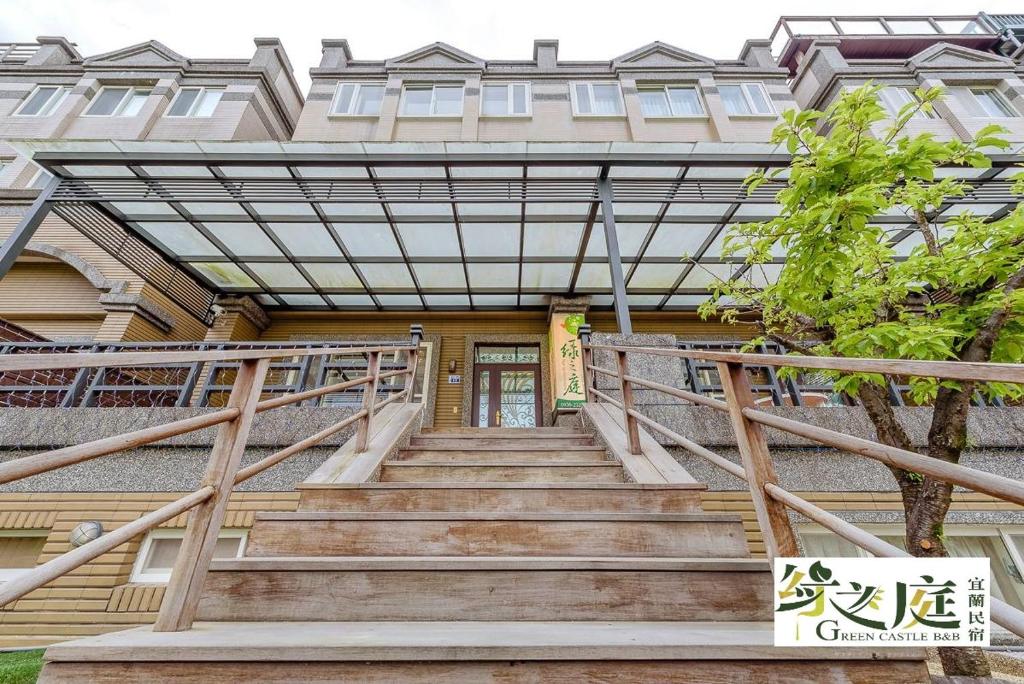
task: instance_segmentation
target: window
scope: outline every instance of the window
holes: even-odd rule
[[[951,557],[968,557],[989,558],[991,562],[992,584],[992,595],[1018,608],[1024,608],[1024,578],[1021,574],[1021,555],[1024,550],[1024,526],[946,525],[944,529],[947,549]],[[863,557],[871,555],[849,542],[816,525],[806,525],[800,527],[799,534],[807,556],[828,557]],[[857,525],[900,549],[905,549],[903,528],[899,525]]]
[[[763,84],[759,83],[743,83],[739,84],[727,84],[719,85],[719,89],[727,114],[731,116],[774,115],[775,113]]]
[[[687,117],[704,116],[705,112],[696,88],[692,87],[665,86],[643,87],[639,89],[641,108],[643,115],[648,118],[671,117]]]
[[[184,536],[184,529],[157,529],[150,532],[143,542],[132,571],[130,582],[160,583],[168,582]],[[247,531],[242,529],[221,529],[213,554],[213,558],[236,558],[242,555],[247,537]]]
[[[223,94],[223,89],[187,87],[180,89],[168,110],[166,116],[173,117],[211,117]]]
[[[896,117],[903,107],[910,104],[916,104],[918,101],[911,89],[904,87],[887,87],[879,91],[879,100],[884,109],[893,117]],[[914,114],[913,118],[935,118],[934,112],[927,112],[920,110]]]
[[[344,116],[379,116],[385,88],[384,84],[354,83],[342,83],[338,85],[330,111],[331,115]]]
[[[463,85],[414,85],[405,87],[401,111],[403,116],[461,116],[463,101]]]
[[[9,530],[0,533],[0,582],[9,581],[34,569],[37,564],[37,559],[43,548],[48,534],[48,530]]]
[[[573,83],[571,91],[574,114],[578,116],[622,116],[624,109],[618,83]]]
[[[39,86],[28,96],[19,108],[15,111],[15,115],[22,116],[47,116],[53,113],[62,102],[69,92],[69,88],[62,86]]]
[[[986,117],[999,118],[1005,118],[1016,117],[1020,115],[1013,110],[1011,106],[995,88],[969,88],[970,92]]]
[[[143,89],[127,87],[103,87],[94,98],[90,106],[85,113],[85,116],[134,116],[138,114],[150,94],[150,89]]]
[[[481,115],[486,116],[530,116],[530,83],[516,83],[514,84],[486,84],[482,86]]]

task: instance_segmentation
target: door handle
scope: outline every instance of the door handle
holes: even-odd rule
[[[502,410],[498,409],[495,412],[495,423],[496,427],[500,427],[501,425],[501,411]]]

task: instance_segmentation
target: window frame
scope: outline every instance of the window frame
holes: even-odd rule
[[[0,530],[0,537],[7,538],[40,538],[44,540],[44,545],[48,538],[51,530],[43,528],[35,528],[33,529],[16,529]],[[19,568],[0,568],[0,586],[7,582],[14,580],[36,569],[39,564],[37,555],[35,562],[31,567]]]
[[[156,584],[165,584],[169,582],[173,569],[166,571],[145,570],[145,565],[153,547],[154,540],[165,539],[184,539],[186,528],[154,528],[147,533],[140,547],[133,564],[129,579],[129,583]],[[239,540],[235,558],[242,557],[248,538],[249,530],[245,528],[222,528],[218,533],[217,539],[228,538],[234,538]]]
[[[532,83],[528,81],[509,81],[507,82],[485,82],[481,83],[480,97],[480,118],[532,118]],[[506,90],[506,98],[507,112],[502,114],[484,114],[484,89],[489,87],[504,87]],[[517,113],[513,112],[514,93],[514,86],[525,86],[525,97],[526,113]]]
[[[982,118],[1003,119],[1008,119],[1021,118],[1022,115],[995,86],[968,86],[967,89],[971,96],[979,107],[984,113]],[[982,105],[976,91],[985,91],[991,94],[999,109],[1003,111],[1003,116],[994,116],[988,113]]]
[[[226,88],[217,86],[193,86],[188,85],[179,87],[174,97],[168,105],[163,114],[165,118],[179,119],[196,118],[211,118],[223,99],[223,93],[226,92]],[[171,111],[178,100],[186,90],[198,90],[199,93],[186,114],[170,114]],[[216,91],[222,93],[221,97],[210,114],[204,115],[199,115],[194,112],[199,108],[203,98],[208,91]]]
[[[466,86],[464,82],[440,82],[438,83],[417,83],[403,84],[398,111],[398,118],[419,118],[462,119],[465,113],[465,106]],[[436,92],[438,88],[457,88],[461,89],[460,110],[459,114],[440,114],[434,113],[437,101]],[[423,114],[410,114],[405,112],[407,94],[409,90],[422,90],[431,89],[430,112]]]
[[[28,94],[14,111],[11,116],[18,116],[34,118],[40,118],[52,115],[64,101],[70,92],[72,87],[66,85],[46,84],[37,84]],[[27,114],[22,111],[39,91],[44,88],[56,88],[55,93],[49,97],[37,113]]]
[[[81,116],[91,118],[96,118],[129,117],[138,115],[138,113],[127,115],[123,113],[124,110],[131,101],[137,92],[144,91],[146,99],[152,95],[152,87],[117,85],[103,85],[98,92],[90,99],[89,106],[85,108]],[[126,92],[110,114],[95,114],[89,113],[92,107],[96,105],[102,93],[109,89],[119,89],[126,88]],[[145,103],[141,106],[145,107]]]
[[[569,85],[573,117],[588,118],[626,118],[625,105],[621,85],[618,81],[572,81]],[[595,102],[594,97],[594,86],[605,85],[614,85],[617,93],[619,111],[616,113],[581,113],[579,109],[577,92],[579,84],[587,87],[588,94],[592,110]]]
[[[911,86],[897,85],[887,85],[883,87],[882,92],[893,89],[902,91],[908,95],[912,101],[920,104],[920,100],[915,96],[914,91]],[[912,118],[928,120],[939,119],[938,115],[934,110],[929,112],[920,109]],[[890,111],[880,92],[879,97],[879,102],[890,116],[890,118],[895,118],[899,112],[898,108],[895,112]],[[909,101],[903,104],[900,109],[907,104],[912,103]]]
[[[353,93],[352,100],[349,105],[349,110],[353,109],[357,101],[360,92],[364,86],[373,86],[382,88],[381,101],[381,110],[383,107],[383,102],[386,95],[386,83],[381,81],[339,81],[336,85],[330,104],[328,111],[328,117],[347,118],[379,118],[381,114],[379,110],[377,114],[358,114],[351,111],[341,112],[336,112],[335,109],[341,94],[342,88],[347,85],[355,86]]]
[[[701,90],[697,85],[668,84],[637,85],[637,95],[640,102],[641,113],[644,119],[664,120],[669,119],[708,119],[708,113]],[[674,112],[673,108],[672,99],[669,93],[670,89],[683,90],[692,90],[696,96],[701,110],[701,114],[679,114]],[[646,91],[660,91],[664,93],[670,111],[669,115],[649,115],[643,112],[642,100],[640,93]]]
[[[724,97],[720,94],[723,86],[738,86],[743,97],[751,113],[729,113],[726,109],[726,115],[730,118],[778,118],[779,114],[775,106],[772,102],[764,82],[758,81],[744,81],[740,82],[725,82],[716,84],[722,104],[724,110],[726,106]],[[761,92],[771,112],[757,112],[753,106],[753,102],[747,90],[747,86],[753,86],[758,88]]]

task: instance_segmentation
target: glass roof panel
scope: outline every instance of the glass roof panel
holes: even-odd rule
[[[682,273],[686,264],[680,263],[665,264],[659,263],[640,263],[627,284],[628,289],[653,288],[669,290]]]
[[[282,294],[281,297],[287,304],[295,306],[318,306],[327,307],[326,302],[319,295],[313,294]]]
[[[340,256],[341,252],[332,238],[322,224],[314,223],[272,223],[268,225],[277,237],[295,257],[333,257]]]
[[[576,286],[581,289],[602,289],[606,290],[611,288],[610,265],[606,262],[604,263],[582,263]]]
[[[413,266],[418,281],[423,288],[466,289],[467,285],[462,265],[458,263],[418,263]]]
[[[584,224],[552,223],[526,223],[525,228],[523,251],[525,256],[549,257],[563,257],[574,258],[578,252],[580,242],[584,228]]]
[[[161,244],[170,255],[183,257],[206,256],[222,256],[223,254],[215,245],[208,240],[191,224],[179,222],[142,222],[138,224],[141,230],[154,240]]]
[[[490,256],[502,256],[518,258],[519,250],[520,223],[462,223],[463,244],[467,257]]]
[[[753,167],[711,166],[695,166],[689,168],[685,178],[688,180],[701,179],[720,179],[743,180],[755,170]]]
[[[358,178],[365,179],[369,177],[365,167],[361,166],[296,166],[295,168],[298,175],[304,178]]]
[[[253,166],[243,165],[239,166],[229,165],[224,165],[219,167],[221,172],[225,177],[234,178],[291,178],[291,175],[286,166]]]
[[[539,294],[521,294],[519,298],[522,306],[545,306],[549,304],[550,300],[549,295]]]
[[[515,306],[517,302],[517,296],[514,294],[473,294],[473,303],[477,306]]]
[[[469,295],[463,294],[424,294],[428,306],[469,306],[470,302]]]
[[[326,216],[333,220],[357,220],[374,217],[385,218],[385,213],[383,207],[378,203],[324,203],[319,206]]]
[[[408,218],[412,217],[453,218],[452,208],[450,204],[428,203],[424,202],[422,203],[393,203],[389,204],[389,209],[394,217]]]
[[[258,263],[250,262],[245,265],[270,288],[310,288],[310,284],[295,267],[288,263]]]
[[[64,168],[71,176],[78,177],[136,177],[130,168],[120,165],[97,165],[93,166],[79,165],[65,165]]]
[[[633,220],[638,221],[652,221],[656,219],[662,208],[662,203],[615,202],[613,206],[614,215],[617,221],[629,221]],[[598,222],[603,221],[603,211],[597,211]]]
[[[664,295],[656,294],[628,294],[627,296],[628,302],[630,306],[657,306],[661,301]]]
[[[248,214],[240,204],[228,202],[183,202],[182,207],[188,212],[197,218],[204,219],[207,217],[231,217],[248,218]]]
[[[563,178],[596,178],[600,169],[598,166],[569,165],[565,166],[545,165],[532,165],[528,167],[528,177],[533,178],[550,178],[554,177]]]
[[[339,306],[374,306],[372,298],[367,294],[328,294],[327,297],[331,302]]]
[[[397,226],[398,230],[407,253],[412,256],[460,257],[460,252],[458,237],[453,223],[404,223]]]
[[[276,218],[283,217],[304,216],[312,218],[316,218],[316,213],[310,205],[306,203],[298,202],[291,203],[287,202],[281,202],[277,203],[253,203],[251,206],[263,220],[272,220]]]
[[[590,203],[575,203],[561,202],[557,203],[535,202],[526,204],[526,219],[535,221],[544,220],[569,220],[584,221],[589,213]]]
[[[754,287],[761,288],[773,283],[777,282],[783,268],[783,264],[754,264],[741,276],[743,280],[747,281]]]
[[[644,223],[616,223],[616,230],[619,246],[620,256],[626,258],[632,258],[636,257],[652,224]],[[603,225],[595,224],[592,230],[585,255],[587,257],[607,257],[607,248]]]
[[[189,264],[204,275],[212,282],[219,287],[232,290],[250,288],[259,288],[258,284],[235,264],[231,263],[219,263],[193,262]]]
[[[201,166],[177,165],[147,165],[140,168],[147,175],[156,178],[185,177],[197,177],[210,178],[214,177],[212,173],[207,167]]]
[[[681,283],[680,288],[689,289],[707,288],[712,286],[719,280],[729,280],[738,267],[733,264],[699,264],[694,266]]]
[[[709,299],[711,295],[689,294],[677,294],[670,297],[666,304],[666,308],[696,308]]]
[[[715,226],[708,224],[684,224],[662,223],[656,232],[644,255],[654,257],[681,257],[695,254],[699,248],[714,230]]]
[[[167,203],[163,202],[114,202],[110,204],[129,220],[142,220],[153,217],[169,217],[180,218],[181,216],[176,210]]]
[[[269,295],[263,294],[259,294],[255,296],[256,301],[263,305],[268,306],[279,306],[278,301],[273,297]]]
[[[521,204],[514,202],[494,202],[488,203],[462,202],[457,205],[458,216],[464,219],[477,218],[492,218],[500,220],[519,219],[522,213]]]
[[[280,257],[284,256],[272,241],[256,223],[211,223],[205,226],[213,236],[223,243],[232,253],[241,257],[256,257],[267,256]]]
[[[383,223],[363,223],[359,224],[333,223],[332,225],[341,238],[346,248],[353,257],[400,257],[401,253],[393,234],[390,225]]]
[[[671,203],[666,213],[666,217],[681,217],[705,219],[712,222],[720,222],[723,216],[730,208],[730,204],[696,203]]]
[[[375,175],[380,178],[445,178],[446,176],[444,168],[440,166],[375,166],[373,169]]]
[[[734,220],[739,221],[748,218],[767,216],[768,217],[773,217],[778,215],[782,209],[781,205],[775,204],[770,204],[753,203],[749,204],[741,204],[733,215]]]
[[[422,302],[419,296],[414,294],[381,294],[376,296],[382,306],[402,307],[407,308],[422,308]]]
[[[712,242],[701,257],[721,258],[722,254],[722,250],[724,246],[724,242],[728,233],[728,228],[721,231]],[[772,246],[770,252],[773,257],[785,257],[786,253],[785,248],[778,242]],[[745,247],[731,254],[730,259],[741,258],[745,257],[750,252]]]
[[[344,263],[303,263],[302,267],[314,280],[319,287],[326,289],[357,288],[362,290],[363,286],[351,266]]]
[[[406,264],[394,263],[364,263],[356,264],[371,289],[386,289],[403,288],[410,289],[415,286]]]
[[[959,204],[954,204],[939,215],[943,218],[953,217],[963,213],[969,213],[978,216],[988,216],[1003,209],[1007,205],[1000,203],[996,204],[982,203],[963,203]]]
[[[609,170],[609,178],[613,179],[620,178],[643,178],[672,179],[678,177],[681,171],[681,167],[668,165],[637,166],[627,165],[612,166]]]
[[[512,290],[516,289],[518,285],[518,264],[510,263],[469,263],[467,266],[471,290],[479,288],[502,288]]]
[[[573,269],[573,263],[523,263],[522,268],[522,288],[527,289],[537,289],[565,291],[568,287]]]
[[[453,178],[521,178],[523,173],[522,166],[498,166],[487,164],[489,165],[481,165],[451,166],[450,171]]]

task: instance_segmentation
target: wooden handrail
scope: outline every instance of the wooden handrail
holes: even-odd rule
[[[211,498],[216,490],[211,486],[205,486],[147,514],[35,568],[29,572],[3,584],[0,588],[0,606],[6,605],[32,591],[76,569],[86,563],[143,533],[187,511]]]
[[[271,409],[289,405],[328,394],[342,391],[371,382],[373,377],[369,375],[347,381],[308,390],[302,392],[287,394],[258,402],[255,412],[260,413]]]
[[[700,394],[636,377],[628,374],[625,379],[632,384],[659,391],[695,404],[707,406],[723,412],[728,412],[728,406],[727,402]]]
[[[615,371],[595,366],[591,364],[587,364],[586,368],[591,371],[618,379],[619,375],[618,375],[617,371]]]
[[[715,453],[645,416],[635,409],[630,409],[630,414],[638,421],[664,435],[688,451],[702,457],[745,482],[746,474],[741,466]]]

